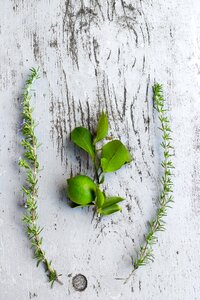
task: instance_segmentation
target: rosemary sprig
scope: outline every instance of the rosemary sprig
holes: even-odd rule
[[[162,85],[156,83],[153,87],[153,96],[154,106],[158,114],[159,119],[161,124],[160,130],[162,131],[162,139],[161,146],[163,150],[163,155],[164,157],[161,163],[163,170],[163,175],[161,179],[162,190],[159,199],[159,207],[157,210],[156,216],[149,222],[149,231],[145,236],[145,240],[144,245],[141,246],[136,259],[133,264],[134,267],[132,272],[125,282],[130,278],[133,273],[141,266],[145,265],[149,262],[154,260],[153,246],[157,241],[156,233],[165,230],[165,224],[164,217],[167,216],[167,208],[171,207],[171,204],[174,203],[172,193],[173,193],[172,170],[174,167],[171,158],[173,156],[172,152],[173,148],[171,142],[172,141],[171,134],[171,130],[168,117],[167,116],[167,109],[165,109],[165,101],[163,96],[163,92]]]
[[[62,284],[58,277],[56,270],[51,266],[51,261],[47,260],[45,252],[42,248],[42,242],[43,240],[39,233],[44,229],[37,225],[38,216],[37,211],[37,207],[38,187],[37,188],[38,179],[37,178],[39,170],[39,164],[37,156],[37,150],[39,146],[35,132],[36,123],[35,122],[32,115],[33,109],[30,104],[31,98],[31,94],[32,86],[35,80],[39,79],[39,69],[32,68],[29,76],[26,83],[23,95],[22,106],[22,115],[23,121],[21,130],[24,137],[21,142],[24,149],[23,157],[19,161],[19,166],[26,169],[26,179],[25,183],[22,187],[22,191],[24,195],[25,199],[25,207],[27,211],[23,218],[23,222],[27,225],[27,232],[28,236],[31,241],[32,247],[34,250],[34,257],[37,261],[37,266],[41,263],[43,263],[45,268],[46,273],[49,281],[52,287],[55,281],[56,281]]]

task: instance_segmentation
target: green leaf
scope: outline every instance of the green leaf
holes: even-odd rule
[[[92,179],[87,176],[81,175],[77,175],[79,176],[76,176],[67,180],[68,185],[67,190],[67,195],[69,199],[77,204],[84,205],[86,205],[90,203],[95,200],[96,192],[96,186]]]
[[[92,159],[94,159],[94,154],[93,137],[89,130],[83,127],[76,127],[71,133],[71,140],[78,146],[84,150],[89,154]]]
[[[117,204],[114,204],[110,206],[105,208],[101,208],[99,211],[100,214],[105,216],[108,215],[109,215],[118,211],[121,211],[121,207]]]
[[[104,202],[104,195],[102,191],[97,187],[96,190],[96,197],[95,201],[98,208],[101,208],[103,206]]]
[[[118,140],[114,140],[110,142],[103,146],[102,151],[101,161],[101,165],[103,172],[112,172],[117,170],[121,168],[124,164],[129,163],[132,161],[132,158],[130,153],[126,147]]]
[[[18,163],[19,166],[22,167],[27,168],[25,169],[30,169],[30,167],[27,161],[23,159],[20,159]]]
[[[106,208],[113,205],[114,204],[118,203],[126,199],[117,196],[113,196],[111,197],[105,197],[104,203],[102,207],[102,208]]]
[[[106,137],[108,133],[108,126],[109,128],[108,122],[108,118],[107,116],[103,111],[98,122],[97,129],[96,137],[94,141],[94,143],[96,143],[100,141]]]

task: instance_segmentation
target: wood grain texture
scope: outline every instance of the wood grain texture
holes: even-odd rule
[[[200,158],[200,75],[200,4],[198,0],[155,1],[139,0],[134,1],[114,0],[48,0],[44,1],[2,0],[0,14],[0,86],[1,96],[0,119],[0,193],[1,197],[0,214],[0,300],[54,299],[58,300],[71,299],[94,300],[98,299],[177,300],[200,299],[200,258],[198,252],[200,237],[200,168],[199,164]],[[110,123],[110,134],[128,144],[135,158],[134,163],[113,174],[107,174],[104,187],[110,195],[114,191],[127,199],[123,204],[122,212],[98,221],[90,209],[70,209],[65,196],[66,178],[82,172],[92,176],[93,172],[91,164],[86,155],[73,146],[69,139],[69,133],[75,126],[83,125],[93,129],[102,108],[108,112]],[[63,278],[64,287],[57,286],[51,291],[41,267],[36,268],[29,242],[21,223],[22,214],[20,188],[24,177],[19,171],[17,162],[22,150],[19,145],[20,135],[19,129],[20,95],[30,67],[40,66],[42,74],[36,85],[33,100],[35,107],[35,117],[39,123],[37,134],[42,144],[39,155],[43,168],[40,179],[39,202],[40,225],[44,227],[44,244],[46,251]],[[155,249],[156,261],[139,270],[125,286],[120,279],[127,277],[131,270],[131,262],[147,229],[147,222],[155,212],[159,191],[160,159],[158,121],[153,109],[151,88],[155,80],[163,83],[170,112],[175,149],[175,203],[167,218],[167,231],[159,236],[159,241]],[[80,273],[87,277],[88,285],[84,292],[76,292],[72,285],[72,277]]]

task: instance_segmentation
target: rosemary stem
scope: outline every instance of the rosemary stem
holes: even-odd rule
[[[101,174],[99,174],[99,170],[100,171],[102,170],[98,167],[100,166],[97,152],[96,145],[94,142],[94,154],[95,154],[93,162],[95,171],[95,174],[98,186],[100,183],[100,178]]]
[[[171,179],[172,177],[171,169],[174,168],[173,164],[171,160],[172,153],[171,152],[173,148],[171,144],[172,139],[170,135],[171,131],[168,118],[166,114],[167,111],[164,107],[164,99],[163,94],[162,85],[156,83],[153,87],[153,95],[154,105],[159,117],[161,124],[161,128],[159,128],[162,132],[162,141],[160,145],[163,149],[163,155],[164,157],[161,165],[163,169],[163,175],[161,181],[162,188],[159,199],[159,206],[157,212],[155,216],[149,223],[149,230],[145,237],[144,244],[141,246],[133,265],[133,270],[125,282],[131,277],[135,270],[149,262],[154,260],[153,249],[153,245],[157,242],[156,232],[165,230],[165,223],[164,218],[167,214],[168,204],[173,202],[173,196],[172,198],[173,189],[172,191],[173,184]]]
[[[39,147],[35,133],[35,122],[32,116],[33,109],[30,104],[31,96],[30,94],[34,81],[39,78],[39,74],[37,70],[33,68],[26,82],[25,90],[23,96],[22,108],[23,108],[22,114],[23,118],[22,129],[22,133],[24,137],[21,143],[24,148],[24,153],[23,158],[19,160],[19,165],[27,170],[26,183],[22,188],[22,190],[26,199],[25,208],[26,206],[27,212],[23,217],[23,221],[27,226],[27,232],[28,236],[31,241],[34,252],[34,257],[37,261],[37,267],[40,263],[44,264],[48,279],[52,286],[55,281],[62,283],[59,279],[56,271],[51,265],[51,261],[48,261],[45,252],[42,248],[42,238],[39,236],[42,230],[37,224],[38,215],[37,212],[37,178],[39,167],[39,163],[37,157],[37,148]]]

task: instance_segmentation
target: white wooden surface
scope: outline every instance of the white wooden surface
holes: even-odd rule
[[[47,300],[79,299],[86,300],[106,299],[177,300],[200,299],[200,258],[199,254],[200,232],[200,115],[200,0],[139,0],[133,1],[107,0],[37,0],[0,0],[0,87],[1,93],[0,116],[0,196],[0,300],[24,300],[28,299]],[[135,158],[135,162],[117,172],[106,176],[105,188],[109,194],[115,192],[126,197],[122,212],[100,220],[92,219],[92,211],[87,209],[72,210],[67,204],[64,191],[67,177],[82,172],[93,175],[86,156],[68,141],[70,130],[76,126],[81,125],[93,127],[96,122],[96,117],[102,108],[109,113],[111,134],[122,139],[130,148]],[[20,188],[24,179],[16,164],[21,153],[19,126],[20,103],[19,98],[30,67],[40,66],[42,74],[35,87],[35,117],[39,123],[37,134],[43,145],[40,150],[39,156],[43,169],[40,179],[39,202],[40,224],[43,228],[44,246],[56,269],[62,274],[63,286],[55,285],[51,291],[42,267],[36,268],[29,242],[21,222],[23,210],[19,205],[21,199]],[[169,108],[176,153],[174,160],[176,166],[175,177],[175,203],[167,218],[167,231],[159,236],[159,241],[155,249],[155,262],[139,270],[125,286],[119,278],[127,277],[131,270],[131,258],[134,257],[147,229],[147,221],[155,212],[159,190],[159,163],[161,156],[159,149],[159,134],[156,128],[158,122],[152,107],[151,90],[154,80],[163,83]],[[88,278],[88,287],[82,294],[72,288],[72,276],[83,273]]]

